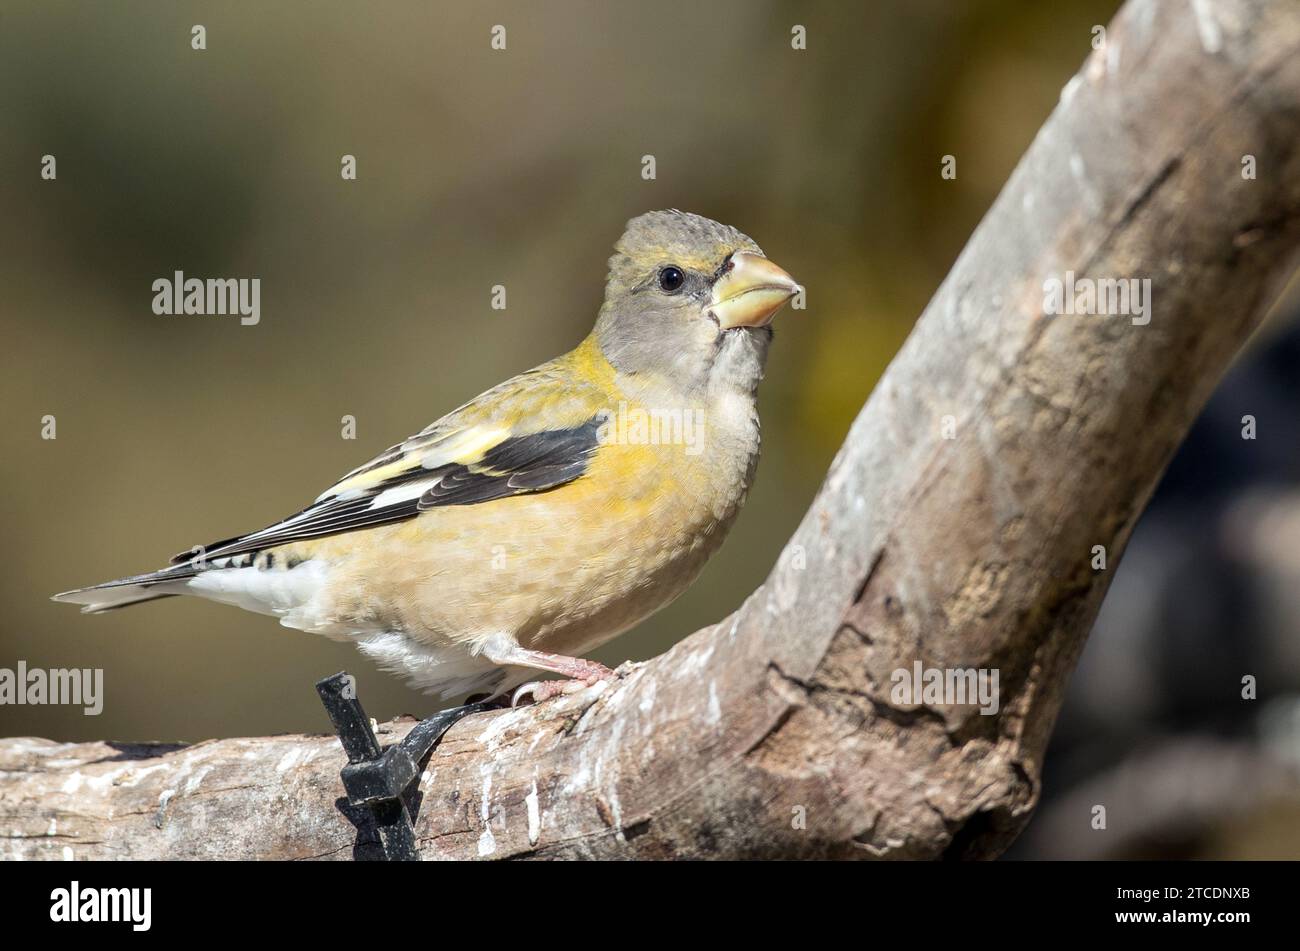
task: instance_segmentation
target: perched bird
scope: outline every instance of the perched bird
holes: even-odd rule
[[[761,440],[755,398],[772,335],[770,320],[800,287],[740,231],[699,216],[674,210],[647,213],[630,221],[610,260],[605,295],[594,329],[576,349],[490,389],[342,478],[300,512],[261,530],[183,552],[167,568],[53,596],[97,612],[173,595],[192,595],[279,617],[282,625],[352,642],[383,668],[405,676],[414,687],[447,699],[481,691],[498,697],[544,670],[573,679],[526,684],[515,693],[538,700],[612,675],[606,667],[581,657],[669,603],[693,581],[735,520],[754,475]]]

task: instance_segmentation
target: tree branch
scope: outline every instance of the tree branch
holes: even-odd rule
[[[991,857],[1021,830],[1037,799],[1041,760],[1063,690],[1131,529],[1173,451],[1289,271],[1300,235],[1300,15],[1294,0],[1224,0],[1212,6],[1133,1],[1108,29],[1108,45],[1087,59],[853,426],[814,503],[768,580],[734,613],[621,679],[535,708],[476,715],[456,725],[433,754],[421,783],[417,830],[425,857]],[[281,736],[166,748],[21,740],[0,741],[0,823],[12,852],[25,857],[216,857],[351,858],[357,833],[340,803],[342,754],[335,737]],[[904,705],[891,699],[891,672],[919,661],[929,668],[997,668],[1001,708],[989,717],[968,705]],[[1075,278],[1150,278],[1150,324],[1115,316],[1043,316],[1045,280]],[[1093,546],[1106,546],[1108,569],[1093,570]],[[1254,156],[1258,179],[1242,178],[1244,155]]]

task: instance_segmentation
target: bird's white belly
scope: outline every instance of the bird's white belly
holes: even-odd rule
[[[447,699],[458,698],[481,692],[498,695],[526,681],[533,674],[522,668],[496,666],[458,643],[434,647],[417,641],[399,632],[386,632],[357,636],[357,648],[381,668],[401,676],[415,689]]]

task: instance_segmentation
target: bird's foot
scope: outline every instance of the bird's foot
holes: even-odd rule
[[[550,680],[529,682],[517,688],[511,696],[511,706],[516,708],[525,697],[535,704],[543,702],[554,697],[578,692],[601,681],[608,681],[618,678],[617,672],[597,662],[581,659],[573,659],[581,666],[574,668],[572,678],[567,680]]]

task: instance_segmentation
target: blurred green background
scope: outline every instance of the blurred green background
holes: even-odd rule
[[[649,657],[734,608],[763,578],[810,501],[853,417],[1090,47],[1092,25],[1108,22],[1116,2],[614,3],[9,3],[0,15],[0,299],[4,323],[3,530],[8,556],[0,581],[0,666],[104,668],[105,712],[95,719],[72,707],[3,707],[0,735],[172,740],[328,729],[312,684],[342,667],[356,673],[370,715],[428,714],[430,704],[349,648],[216,603],[177,598],[92,618],[46,600],[53,592],[155,568],[177,550],[265,525],[298,509],[344,472],[496,382],[569,349],[588,331],[601,298],[606,260],[628,217],[674,206],[737,225],[809,288],[807,310],[783,313],[761,398],[765,455],[746,509],[723,550],[681,600],[596,655],[608,664]],[[150,283],[179,269],[188,276],[261,278],[261,324],[242,328],[236,318],[154,316]],[[358,181],[340,179],[341,155],[357,156]],[[508,287],[508,309],[489,308],[491,285]],[[958,156],[957,180],[939,177],[943,154]],[[507,26],[507,50],[489,48],[492,25]],[[57,157],[57,181],[39,178],[43,154]],[[643,154],[657,157],[657,181],[641,180]],[[206,26],[207,50],[191,50],[190,27]],[[792,25],[807,27],[807,50],[791,50]],[[342,415],[357,417],[356,441],[340,438]],[[57,440],[40,439],[43,415],[57,417]]]

